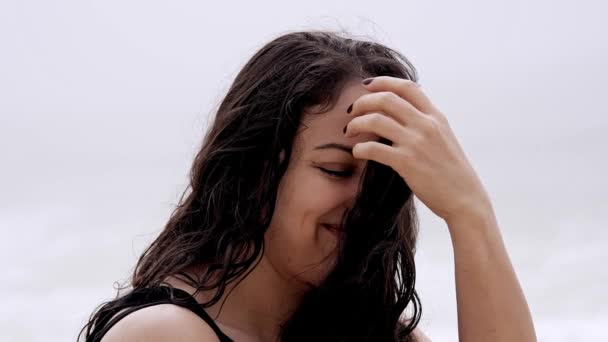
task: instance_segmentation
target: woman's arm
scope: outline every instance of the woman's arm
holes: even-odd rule
[[[503,242],[495,215],[492,211],[486,210],[480,213],[466,214],[446,221],[451,236],[454,251],[459,342],[501,341],[536,341],[534,326],[528,306]]]
[[[498,342],[503,341],[532,342],[536,341],[533,324],[527,304],[503,243],[492,207],[491,200],[480,179],[467,158],[446,117],[430,100],[414,81],[387,76],[380,76],[364,80],[362,84],[372,93],[362,95],[351,106],[350,115],[354,117],[346,126],[345,137],[368,132],[392,141],[390,145],[374,141],[359,142],[353,146],[353,156],[358,159],[372,160],[389,166],[401,176],[419,200],[448,224],[454,250],[459,334],[461,342]]]

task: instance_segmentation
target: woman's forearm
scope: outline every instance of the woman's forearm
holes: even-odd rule
[[[495,215],[492,211],[466,215],[446,221],[451,235],[454,252],[459,342],[517,341],[521,342],[536,341],[534,326],[527,303],[503,242]]]

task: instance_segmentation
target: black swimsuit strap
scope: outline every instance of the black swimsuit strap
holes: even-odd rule
[[[216,323],[195,299],[190,294],[183,290],[167,286],[158,286],[135,289],[118,300],[116,304],[111,311],[100,317],[99,323],[102,328],[98,331],[94,331],[91,336],[93,341],[100,341],[110,328],[127,315],[137,310],[154,305],[165,304],[174,304],[188,309],[195,313],[209,325],[217,335],[221,342],[232,342],[234,341],[224,334]],[[96,326],[93,330],[97,330]]]

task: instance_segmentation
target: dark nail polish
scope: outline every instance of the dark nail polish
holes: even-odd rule
[[[373,78],[368,78],[364,80],[361,82],[365,85],[366,85],[370,84],[373,80]]]
[[[352,110],[353,104],[352,104],[348,107],[347,112],[349,115]]]

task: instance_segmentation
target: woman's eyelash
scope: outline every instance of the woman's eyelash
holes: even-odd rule
[[[353,172],[353,170],[340,171],[336,171],[327,169],[320,167],[317,168],[321,170],[323,172],[336,177],[344,178],[352,176]]]

